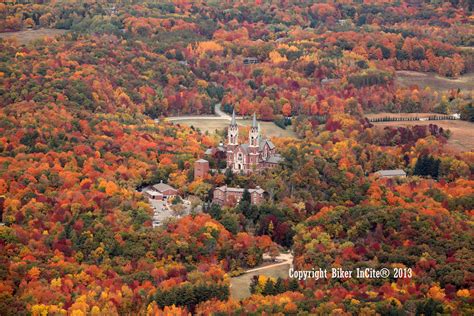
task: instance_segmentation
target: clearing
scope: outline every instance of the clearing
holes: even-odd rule
[[[181,116],[167,117],[165,120],[178,124],[182,124],[199,129],[203,132],[215,133],[218,130],[222,130],[229,126],[231,118],[230,115],[222,111],[219,103],[215,105],[215,115],[209,114],[199,116],[185,115]],[[270,138],[275,137],[284,137],[297,138],[296,133],[292,130],[291,126],[286,129],[283,129],[279,127],[272,122],[259,121],[260,126],[263,134],[264,135]],[[236,116],[237,124],[241,126],[251,126],[251,120]]]
[[[445,129],[449,129],[451,132],[451,136],[448,141],[448,147],[460,152],[473,151],[474,149],[474,123],[460,120],[440,120],[436,121],[404,121],[382,122],[377,122],[371,123],[377,126],[383,127],[387,126],[396,127],[401,126],[405,127],[419,125],[428,125],[432,124],[437,125]],[[424,117],[435,113],[379,113],[377,114],[371,114],[365,115],[369,118],[383,117],[387,116],[408,117]]]
[[[474,73],[469,73],[453,79],[449,78],[442,77],[434,73],[427,73],[411,71],[396,71],[396,83],[402,86],[409,86],[416,85],[422,88],[429,87],[435,91],[444,91],[452,89],[474,90]]]
[[[201,131],[206,132],[213,133],[217,130],[222,130],[229,126],[230,120],[207,118],[202,119],[198,117],[194,118],[184,119],[174,122],[176,124],[182,124],[195,127],[200,129]],[[297,138],[296,133],[292,129],[290,125],[287,129],[283,129],[279,127],[272,122],[268,122],[258,121],[261,127],[262,133],[266,136],[270,138],[275,137],[286,137]],[[238,126],[251,126],[251,120],[237,120]]]
[[[288,278],[289,272],[290,264],[286,264],[282,265],[279,265],[265,269],[247,273],[231,279],[230,294],[232,299],[241,300],[250,296],[250,287],[251,281],[254,276],[263,275],[270,277],[277,278],[279,277],[284,278]]]
[[[67,32],[67,30],[59,29],[52,29],[43,28],[34,30],[32,29],[22,31],[12,32],[0,33],[0,38],[5,40],[12,39],[17,41],[21,45],[25,45],[35,40],[42,39],[45,37],[55,37],[63,34]]]
[[[233,299],[241,300],[250,296],[250,286],[253,276],[264,275],[268,277],[285,279],[289,277],[289,269],[293,261],[293,255],[290,253],[281,253],[275,258],[276,262],[268,264],[268,260],[258,267],[245,271],[241,276],[231,278],[230,287],[230,294]],[[269,259],[268,255],[264,255],[264,261]]]

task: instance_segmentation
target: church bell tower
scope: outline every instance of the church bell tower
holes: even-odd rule
[[[228,132],[228,145],[231,146],[237,146],[238,144],[238,127],[236,122],[235,113],[235,109],[232,114],[231,124],[229,125]]]
[[[252,168],[256,168],[259,160],[259,145],[260,139],[259,126],[258,126],[256,118],[256,114],[254,112],[253,117],[252,124],[249,133],[249,156],[250,164]]]
[[[254,112],[253,117],[252,124],[249,133],[249,148],[258,148],[259,144],[259,138],[260,140],[259,133],[259,129],[256,118],[256,114]]]
[[[238,134],[239,134],[235,116],[235,110],[233,110],[231,122],[228,129],[228,133],[227,152],[227,165],[228,169],[233,167],[234,156],[234,152],[238,145]]]

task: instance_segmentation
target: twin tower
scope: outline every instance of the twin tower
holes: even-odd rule
[[[231,123],[228,130],[228,146],[239,146],[239,129],[236,122],[235,111],[234,109],[232,116]],[[251,127],[249,133],[249,141],[248,148],[252,147],[256,148],[259,146],[260,136],[260,129],[256,119],[256,114],[254,113]]]
[[[248,143],[239,144],[239,129],[236,121],[235,112],[234,110],[228,130],[228,138],[226,147],[227,161],[227,168],[229,168],[235,173],[242,173],[246,174],[266,168],[277,164],[275,152],[275,147],[271,141],[266,139],[261,138],[260,128],[254,113],[248,139]]]

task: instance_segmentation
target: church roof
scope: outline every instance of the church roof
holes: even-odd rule
[[[280,155],[276,154],[277,155],[271,156],[265,161],[268,163],[276,164],[280,163],[283,159]]]
[[[265,144],[268,144],[270,150],[271,150],[275,148],[275,146],[271,140],[267,139],[261,139],[259,143],[259,151],[262,152],[264,148]],[[249,152],[249,143],[239,144],[238,148],[241,148],[243,153],[248,154]]]
[[[267,143],[270,149],[274,149],[275,147],[275,145],[268,139],[261,139],[259,145],[259,150],[261,151],[263,150],[266,143]]]
[[[242,151],[247,154],[248,154],[249,150],[248,151],[249,144],[245,143],[247,144],[242,144],[238,147],[242,148]]]
[[[252,127],[257,127],[257,124],[256,115],[254,111],[252,123]]]

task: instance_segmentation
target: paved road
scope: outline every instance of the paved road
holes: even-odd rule
[[[221,104],[217,102],[214,109],[215,115],[192,115],[174,116],[165,118],[166,121],[170,121],[172,122],[186,120],[211,120],[209,119],[216,120],[225,120],[229,121],[231,120],[231,116],[223,111],[221,109]],[[242,117],[238,115],[237,119],[242,119]]]

